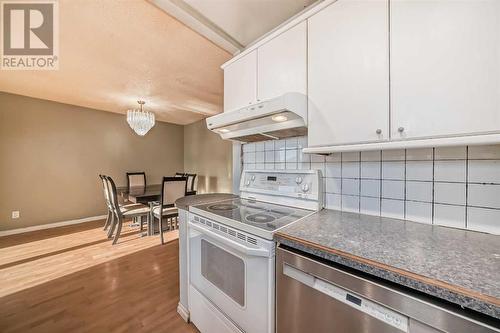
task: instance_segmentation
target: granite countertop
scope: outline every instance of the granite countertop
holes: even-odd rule
[[[239,197],[237,195],[226,193],[211,193],[209,194],[203,194],[187,196],[178,199],[175,203],[178,209],[187,210],[189,206],[191,206],[213,202],[219,201],[226,200]]]
[[[386,218],[329,210],[323,210],[280,230],[275,236],[276,240],[285,245],[419,291],[479,312],[500,319],[500,236]]]

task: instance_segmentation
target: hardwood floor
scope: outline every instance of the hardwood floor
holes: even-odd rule
[[[4,237],[0,237],[0,332],[167,332],[171,333],[198,332],[194,326],[183,321],[176,311],[179,296],[177,231],[165,234],[166,244],[162,246],[158,237],[141,238],[137,230],[126,226],[117,245],[112,246],[102,230],[103,222],[99,221],[72,226]]]

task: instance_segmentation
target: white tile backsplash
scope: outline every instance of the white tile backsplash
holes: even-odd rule
[[[342,179],[340,178],[327,178],[326,181],[326,192],[328,193],[332,193],[341,194]]]
[[[491,233],[500,234],[500,210],[492,209],[481,208],[471,207],[467,207],[467,228],[473,230]]]
[[[428,202],[428,203],[432,202],[433,190],[433,182],[428,182],[406,181],[406,200],[417,201]]]
[[[265,141],[264,146],[265,144],[265,151],[274,151],[275,147],[275,141],[273,140],[269,140],[271,141]]]
[[[359,179],[348,179],[342,178],[342,194],[349,195],[354,195],[359,196],[360,184],[360,183]]]
[[[467,152],[467,148],[463,146],[461,147],[439,147],[435,148],[435,160],[441,160],[460,159],[466,159]]]
[[[341,196],[340,194],[326,193],[325,196],[325,207],[328,209],[341,210]]]
[[[382,198],[393,199],[398,199],[403,200],[405,195],[405,182],[401,181],[383,180],[382,183]]]
[[[488,185],[472,184],[468,184],[468,205],[471,206],[483,207],[494,208],[500,209],[500,185]]]
[[[447,160],[445,161],[434,161],[434,181],[460,182],[466,182],[466,160]]]
[[[361,153],[361,161],[381,161],[381,151],[364,151],[362,152]]]
[[[380,179],[381,175],[381,162],[368,162],[362,161],[361,164],[361,178],[376,179]]]
[[[406,160],[409,161],[419,161],[432,160],[433,158],[433,149],[431,148],[424,148],[420,149],[408,149],[406,153]]]
[[[404,161],[405,159],[405,150],[401,149],[402,150],[386,150],[382,151],[382,160],[385,161]]]
[[[342,194],[342,199],[341,206],[343,211],[350,212],[359,212],[359,196],[343,195]]]
[[[485,145],[483,146],[470,146],[468,150],[468,158],[471,159],[500,159],[500,145]]]
[[[460,205],[466,205],[466,183],[437,183],[437,181],[434,185],[434,202],[438,203]]]
[[[458,228],[465,228],[465,223],[466,207],[462,206],[448,205],[434,204],[434,224]]]
[[[255,145],[255,151],[257,152],[266,150],[265,149],[265,142],[256,142]]]
[[[405,178],[405,163],[404,161],[400,161],[396,162],[388,161],[390,162],[384,162],[382,165],[382,179],[395,180],[404,180]]]
[[[406,219],[414,221],[428,224],[432,224],[432,203],[422,202],[406,201]]]
[[[362,179],[361,182],[361,196],[371,197],[375,197],[380,198],[381,182],[381,180],[377,179]]]
[[[358,152],[348,152],[342,154],[342,162],[356,162],[360,161],[360,153]]]
[[[269,151],[265,151],[265,163],[274,163],[275,159],[275,154],[273,150]]]
[[[468,182],[475,183],[493,183],[500,184],[500,160],[468,160]]]
[[[371,215],[373,215],[380,216],[381,200],[379,197],[365,197],[361,196],[360,199],[360,213]]]
[[[359,178],[360,174],[360,163],[358,162],[346,162],[342,161],[342,177],[345,178]]]
[[[387,217],[395,218],[400,219],[404,219],[405,204],[406,203],[402,200],[381,199],[381,215]]]
[[[265,159],[265,152],[263,151],[256,151],[255,156],[255,162],[258,163],[264,163]]]
[[[407,161],[406,166],[406,180],[433,181],[433,161]]]
[[[302,154],[302,148],[307,146],[307,137],[287,139],[242,145],[244,169],[290,170],[295,169],[311,169],[320,170],[324,178],[325,204],[327,208],[410,220],[423,223],[428,223],[500,234],[500,145],[486,146],[434,148],[344,153],[337,153],[326,156]]]
[[[340,177],[342,176],[341,167],[341,163],[339,162],[327,162],[325,165],[325,174],[323,174],[327,177]]]

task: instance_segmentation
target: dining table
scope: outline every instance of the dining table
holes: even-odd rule
[[[127,187],[121,187],[119,190],[119,194],[122,198],[134,203],[139,203],[148,204],[149,202],[158,201],[161,199],[161,194],[162,184],[153,184],[145,186],[130,187],[130,191]]]

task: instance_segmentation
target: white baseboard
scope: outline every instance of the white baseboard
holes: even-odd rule
[[[177,309],[178,314],[182,317],[184,321],[189,323],[189,312],[179,301]]]
[[[10,230],[0,231],[0,237],[5,236],[28,232],[65,226],[76,224],[104,219],[108,216],[106,215],[99,215],[101,216],[96,216],[83,218],[47,224],[38,225],[22,228],[12,229]]]

